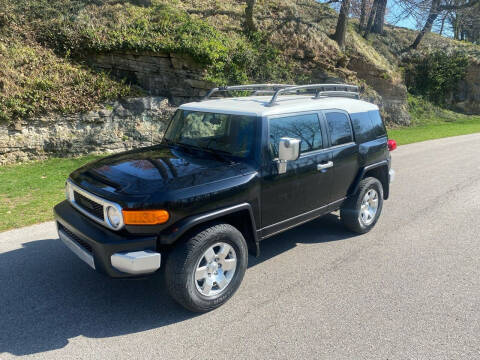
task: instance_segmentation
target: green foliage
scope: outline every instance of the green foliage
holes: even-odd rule
[[[417,56],[411,59],[405,70],[406,80],[407,87],[410,93],[423,96],[429,100],[437,104],[445,104],[447,99],[456,88],[460,80],[464,79],[468,62],[468,58],[464,53],[459,51],[449,54],[442,51],[436,51],[423,56]]]

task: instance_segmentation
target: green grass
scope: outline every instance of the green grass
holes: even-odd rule
[[[62,159],[55,158],[44,161],[17,165],[13,165],[0,167],[0,231],[19,227],[50,220],[52,219],[52,209],[55,204],[65,199],[64,184],[69,174],[78,167],[86,163],[99,157],[100,156],[89,156],[80,158]]]
[[[412,120],[412,126],[401,128],[394,128],[388,130],[389,137],[396,140],[399,145],[403,145],[416,142],[480,132],[480,115],[466,115],[454,112],[437,106],[419,97],[409,95],[408,101],[409,105],[409,110]]]
[[[396,140],[398,145],[403,145],[423,141],[435,139],[468,134],[480,132],[480,116],[472,116],[471,118],[453,123],[434,124],[407,128],[392,129],[388,130],[389,138]]]

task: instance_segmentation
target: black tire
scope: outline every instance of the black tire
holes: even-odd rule
[[[360,182],[358,190],[356,194],[348,198],[342,206],[340,212],[341,219],[345,227],[351,231],[356,233],[363,234],[368,232],[373,228],[378,220],[382,210],[383,204],[383,187],[381,183],[378,179],[371,177],[367,177]],[[360,214],[362,201],[367,193],[371,189],[376,191],[378,195],[378,205],[374,218],[367,224],[365,224],[360,217]]]
[[[239,287],[243,279],[248,263],[248,250],[246,242],[242,234],[234,227],[228,224],[212,224],[209,226],[204,226],[189,234],[188,238],[176,245],[166,260],[165,273],[166,284],[169,293],[175,301],[189,310],[196,312],[206,312],[214,309],[220,306],[229,300]],[[233,276],[223,292],[215,296],[205,296],[198,290],[194,276],[198,262],[203,258],[205,252],[211,247],[220,242],[230,245],[234,249],[236,256],[236,267]]]

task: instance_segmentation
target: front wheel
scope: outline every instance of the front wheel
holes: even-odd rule
[[[177,245],[167,259],[165,271],[167,288],[174,300],[189,310],[197,312],[204,312],[212,310],[222,305],[234,294],[241,284],[248,262],[248,252],[247,245],[243,236],[236,228],[228,224],[215,224],[211,226],[199,229],[185,241]]]
[[[340,215],[343,223],[348,229],[354,232],[362,234],[371,230],[375,225],[381,213],[383,205],[383,188],[381,183],[377,178],[369,177],[362,180],[359,185],[359,188],[356,194],[345,201],[340,211]]]

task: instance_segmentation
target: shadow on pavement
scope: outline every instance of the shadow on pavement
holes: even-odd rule
[[[0,254],[0,353],[4,352],[16,355],[25,355],[62,348],[68,344],[69,339],[81,335],[92,338],[109,337],[138,332],[184,321],[199,315],[187,311],[172,301],[165,291],[162,276],[156,276],[140,280],[113,280],[97,274],[77,258],[57,239],[46,239],[25,243],[22,248]],[[336,216],[328,215],[322,218],[264,241],[261,245],[262,255],[258,258],[250,257],[249,262],[251,267],[295,247],[297,243],[320,243],[345,239],[353,236],[344,230]]]

